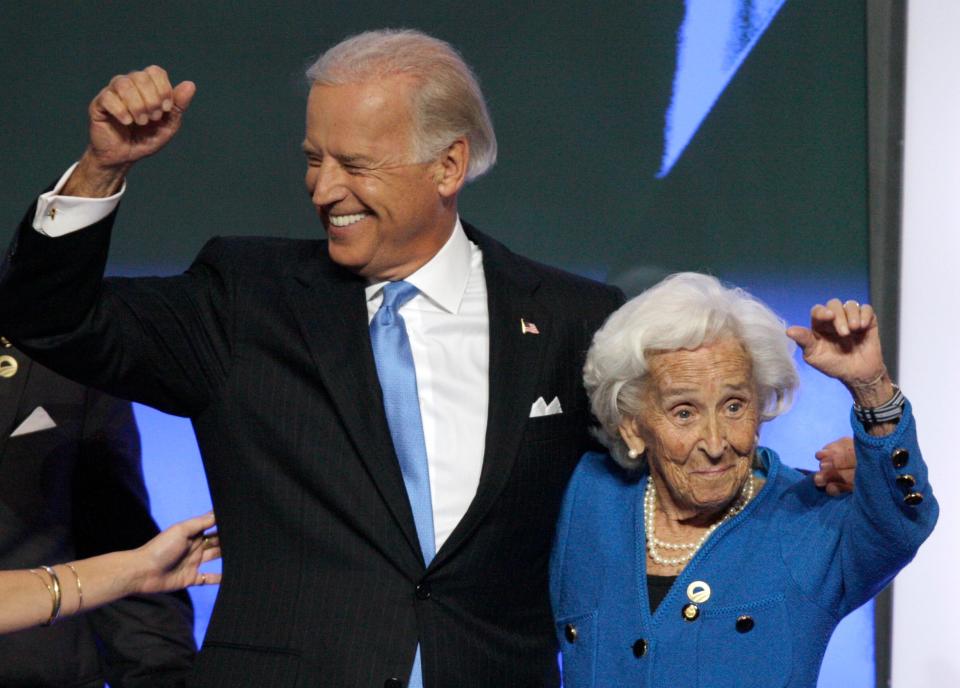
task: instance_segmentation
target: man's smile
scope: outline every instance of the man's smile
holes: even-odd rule
[[[342,215],[335,215],[331,214],[327,216],[330,224],[336,227],[345,227],[355,223],[369,216],[369,213],[363,212],[359,213]]]

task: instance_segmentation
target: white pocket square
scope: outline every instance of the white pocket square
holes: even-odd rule
[[[540,397],[532,404],[529,416],[530,418],[561,414],[563,413],[559,398],[555,396],[549,404],[546,403],[543,397]]]
[[[57,425],[43,407],[37,407],[10,435],[11,438],[57,427]]]

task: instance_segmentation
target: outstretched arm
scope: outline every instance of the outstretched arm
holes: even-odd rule
[[[220,583],[220,574],[200,573],[199,566],[220,556],[219,540],[216,534],[208,535],[204,532],[216,525],[213,514],[209,513],[176,524],[165,530],[140,548],[112,553],[49,567],[52,575],[45,568],[0,572],[0,633],[18,630],[98,607],[130,594],[172,591],[192,585]]]
[[[114,193],[133,164],[165,147],[178,132],[197,87],[189,81],[172,86],[165,71],[156,66],[114,78],[89,104],[89,141],[81,159],[53,198],[41,198],[24,219],[0,268],[0,318],[7,336],[35,359],[68,378],[103,389],[119,397],[137,400],[179,415],[193,415],[203,408],[224,378],[230,360],[229,325],[231,299],[224,275],[231,267],[216,264],[220,250],[210,247],[186,275],[166,280],[103,279],[114,217],[112,201],[95,199]]]
[[[912,558],[937,521],[938,509],[916,438],[916,430],[909,403],[898,409],[900,417],[866,426],[853,416],[854,442],[858,468],[852,498],[830,500],[811,512],[815,527],[806,519],[786,519],[783,542],[794,543],[783,551],[809,595],[842,616],[877,593]],[[876,318],[871,307],[835,299],[812,308],[810,327],[790,327],[786,333],[802,347],[805,361],[825,374],[841,381],[862,408],[875,409],[892,400],[896,392],[883,363]],[[817,539],[808,546],[796,546],[805,538]]]

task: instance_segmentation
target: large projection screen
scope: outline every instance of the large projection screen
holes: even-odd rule
[[[372,2],[200,3],[177,0],[162,3],[62,2],[4,3],[0,8],[0,76],[4,84],[0,205],[9,236],[30,201],[83,151],[86,103],[112,75],[152,63],[164,65],[175,79],[194,79],[199,91],[175,145],[134,170],[117,225],[109,269],[115,274],[170,274],[183,270],[206,240],[215,235],[259,234],[298,237],[323,235],[302,186],[303,68],[320,50],[351,33],[382,26],[417,27],[454,43],[476,69],[488,99],[501,146],[498,166],[463,194],[460,213],[516,251],[553,265],[619,284],[631,295],[674,270],[704,270],[752,290],[792,323],[805,323],[810,305],[834,296],[867,301],[867,151],[865,0],[689,0],[678,2],[543,3],[539,2]],[[162,525],[207,509],[209,500],[188,421],[138,407],[154,513]],[[802,389],[792,412],[763,428],[760,439],[792,464],[812,469],[816,449],[848,432],[846,392],[801,365]],[[828,651],[821,686],[874,686],[872,603],[843,622]],[[202,638],[216,589],[197,590],[197,636]]]

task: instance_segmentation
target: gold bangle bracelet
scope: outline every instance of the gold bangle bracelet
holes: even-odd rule
[[[45,565],[39,567],[46,571],[51,578],[53,601],[53,608],[50,618],[42,625],[51,626],[56,622],[60,615],[62,599],[62,592],[58,575],[52,567]]]
[[[46,581],[38,569],[29,569],[30,573],[37,577],[48,591],[51,597],[52,608],[55,603],[55,594],[52,586]],[[46,625],[46,626],[49,622],[49,618]],[[52,616],[52,609],[51,613]]]
[[[73,574],[75,578],[76,586],[78,597],[78,605],[75,613],[79,613],[81,611],[83,604],[83,593],[80,578],[76,570],[72,564],[66,563],[65,565]]]
[[[42,622],[42,625],[49,626],[52,622],[54,615],[57,611],[57,596],[53,586],[45,580],[39,569],[29,569],[30,573],[37,577],[48,591],[51,597],[51,613],[46,622]]]

